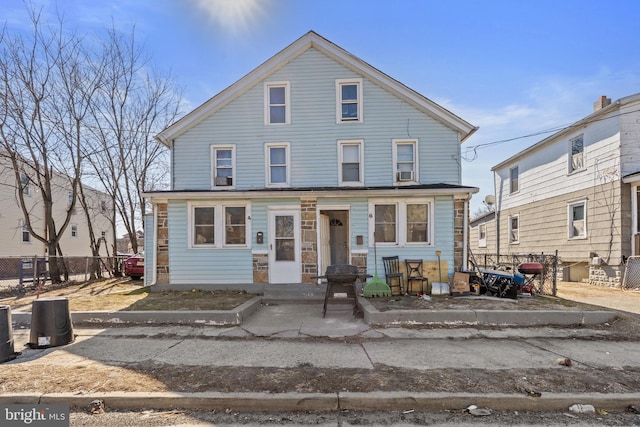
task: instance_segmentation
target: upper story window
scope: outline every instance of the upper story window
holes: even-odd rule
[[[510,169],[510,194],[515,193],[519,190],[519,170],[518,166],[517,166]]]
[[[74,238],[78,237],[78,226],[76,224],[72,224],[71,227],[71,237]]]
[[[383,245],[414,246],[425,246],[432,245],[433,225],[433,205],[432,200],[423,199],[415,200],[409,199],[391,202],[383,200],[370,202],[370,231],[375,242]]]
[[[586,216],[586,200],[574,203],[568,205],[568,235],[569,239],[582,239],[587,237]]]
[[[281,82],[269,82],[265,83],[265,125],[284,124],[290,124],[291,120],[290,94],[290,84],[286,81]]]
[[[31,236],[28,229],[26,222],[27,221],[22,220],[20,221],[21,233],[21,239],[23,243],[30,243],[31,241]]]
[[[290,180],[290,168],[289,147],[289,143],[269,143],[265,145],[266,153],[265,152],[266,163],[266,167],[267,187],[285,187],[289,186]]]
[[[584,146],[583,137],[581,136],[570,141],[570,148],[569,169],[569,173],[576,171],[583,170],[585,166],[584,163]]]
[[[487,239],[486,241],[487,235],[487,225],[485,224],[480,224],[478,228],[478,246],[481,247],[485,248],[487,245]]]
[[[393,140],[394,183],[398,184],[407,183],[414,183],[418,182],[418,178],[417,173],[418,169],[417,158],[417,140]]]
[[[106,213],[108,210],[107,201],[105,200],[100,200],[100,209],[102,213]]]
[[[508,218],[509,222],[509,243],[519,243],[519,215],[513,215]]]
[[[364,185],[363,170],[363,140],[350,140],[348,141],[338,141],[339,171],[338,169],[340,185],[349,186]]]
[[[30,187],[29,180],[27,176],[24,172],[20,172],[20,184],[22,188],[22,192],[24,196],[30,196]]]
[[[240,204],[226,205],[219,203],[213,204],[194,204],[190,205],[190,214],[189,218],[190,228],[190,247],[195,248],[245,247],[247,247],[250,233],[248,221],[250,208],[248,204]]]
[[[212,188],[234,188],[235,156],[235,146],[212,146],[211,150],[213,183],[212,184]]]
[[[362,79],[336,79],[337,121],[338,123],[347,122],[362,122],[363,120]]]

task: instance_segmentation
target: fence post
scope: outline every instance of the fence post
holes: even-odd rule
[[[557,272],[558,254],[558,250],[555,250],[555,255],[553,267],[553,296],[557,296]]]
[[[37,255],[34,255],[32,262],[33,280],[32,284],[34,285],[32,286],[36,286],[38,282],[38,265],[37,263],[38,259]]]
[[[87,277],[89,265],[89,257],[85,257],[85,266],[84,279],[85,283],[87,281]]]

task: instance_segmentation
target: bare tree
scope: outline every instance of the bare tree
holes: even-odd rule
[[[43,210],[44,227],[35,227],[24,197],[23,185],[17,185],[17,199],[24,216],[26,226],[32,236],[46,246],[49,259],[49,269],[52,282],[61,282],[58,260],[60,239],[68,226],[75,211],[76,197],[80,184],[82,165],[82,146],[87,135],[85,122],[94,95],[100,84],[101,78],[92,58],[83,48],[81,38],[74,34],[65,33],[62,19],[57,27],[50,27],[42,24],[40,13],[30,8],[29,13],[33,31],[27,35],[9,35],[5,29],[0,40],[0,83],[2,87],[0,95],[0,135],[3,153],[10,161],[18,184],[23,173],[36,188]],[[56,192],[69,191],[70,195],[63,206],[55,206]]]
[[[152,140],[154,135],[176,119],[181,105],[181,93],[169,76],[161,75],[148,67],[149,62],[136,42],[134,29],[127,35],[122,35],[112,27],[104,45],[105,71],[106,80],[100,92],[100,102],[94,104],[95,138],[92,155],[88,157],[95,175],[109,191],[129,237],[134,252],[139,252],[136,230],[143,226],[142,221],[146,212],[146,208],[142,192],[158,188],[166,182],[166,149]]]

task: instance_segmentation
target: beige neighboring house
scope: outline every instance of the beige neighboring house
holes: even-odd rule
[[[557,249],[562,265],[562,279],[608,286],[620,284],[626,260],[630,255],[640,255],[640,93],[613,101],[603,96],[594,105],[593,113],[493,167],[495,185],[497,234],[494,241],[499,254],[554,253]]]
[[[17,185],[13,168],[6,159],[0,158],[0,257],[19,256],[46,256],[46,246],[28,233],[23,212],[19,204]],[[113,251],[113,233],[110,219],[114,213],[107,194],[86,186],[84,190],[91,205],[90,211],[95,235],[104,237],[106,244],[101,245],[101,255],[105,256]],[[64,256],[91,256],[87,217],[77,200],[72,218],[60,241],[60,247]],[[28,178],[23,172],[20,185],[25,189],[25,197],[33,228],[42,236],[45,226],[42,198],[37,187],[30,182]],[[58,174],[54,179],[54,217],[58,226],[62,225],[72,194],[67,178]]]
[[[483,265],[484,255],[493,255],[497,254],[496,240],[495,211],[489,211],[469,220],[469,246],[473,255],[476,259],[479,265]]]

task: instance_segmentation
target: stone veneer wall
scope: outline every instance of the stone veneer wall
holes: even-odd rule
[[[464,239],[465,235],[464,225],[465,223],[464,219],[467,214],[465,211],[465,200],[456,199],[454,202],[454,270],[457,270],[463,266]]]
[[[318,268],[317,264],[318,260],[317,235],[317,198],[301,198],[301,241],[302,263],[302,283],[315,283],[317,279],[312,279],[312,276],[318,275]]]
[[[156,284],[169,284],[169,256],[168,225],[168,220],[167,203],[159,203],[156,205],[157,213],[157,222],[156,226],[157,230],[157,239],[156,243],[157,249],[157,254],[156,265],[157,277]]]
[[[268,265],[268,253],[259,253],[257,254],[253,254],[253,283],[268,283],[269,276]]]

